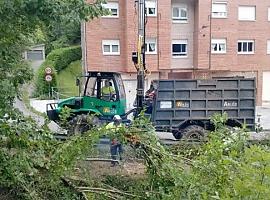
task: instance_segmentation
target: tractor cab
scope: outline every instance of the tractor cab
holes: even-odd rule
[[[122,81],[120,74],[115,73],[103,72],[89,72],[88,76],[86,76],[86,83],[84,89],[84,95],[82,96],[88,96],[92,97],[106,101],[114,102],[119,100],[121,99],[125,99],[125,94]]]
[[[85,101],[85,105],[88,105],[89,108],[96,109],[104,116],[108,116],[119,115],[124,115],[125,113],[126,101],[126,97],[123,82],[119,73],[111,72],[88,72],[88,75],[86,77],[84,89],[83,93],[83,97]]]
[[[47,104],[47,114],[50,119],[56,121],[59,119],[59,113],[61,112],[62,108],[67,107],[71,108],[71,112],[74,116],[83,115],[95,115],[102,120],[109,121],[116,115],[124,116],[126,107],[126,97],[123,82],[120,74],[113,72],[88,72],[83,78],[82,82],[84,82],[83,93],[82,95],[76,97],[72,97],[62,100],[56,104]],[[80,89],[81,84],[81,80],[77,79],[76,83]]]

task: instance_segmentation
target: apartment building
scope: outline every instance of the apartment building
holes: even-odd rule
[[[151,73],[146,80],[146,86],[154,79],[178,79],[223,77],[234,76],[257,77],[257,106],[265,102],[270,102],[270,0],[146,0],[147,23],[146,28],[146,64]],[[111,16],[104,16],[87,23],[83,24],[83,29],[84,69],[90,71],[116,71],[122,73],[128,99],[128,106],[132,105],[136,91],[136,71],[131,59],[132,52],[136,51],[137,35],[137,12],[135,0],[109,0],[104,6],[111,11]]]

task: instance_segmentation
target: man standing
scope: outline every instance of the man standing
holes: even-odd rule
[[[115,115],[113,118],[113,122],[109,123],[106,127],[106,129],[111,131],[112,132],[110,148],[111,157],[112,161],[111,162],[111,166],[115,166],[117,162],[116,159],[117,159],[117,155],[119,155],[119,160],[123,160],[122,159],[123,148],[121,143],[117,138],[117,134],[119,134],[119,130],[122,126],[122,120],[120,116],[119,115]]]

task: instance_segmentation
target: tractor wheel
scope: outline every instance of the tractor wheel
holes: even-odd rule
[[[78,115],[72,119],[71,124],[70,122],[71,126],[69,131],[69,135],[80,135],[86,132],[95,126],[99,126],[100,125],[100,121],[98,117],[94,116],[90,116],[85,114],[80,114],[82,115]]]
[[[183,138],[182,136],[182,139],[187,140],[191,140],[200,141],[204,140],[207,134],[207,132],[203,127],[196,125],[191,125],[187,127],[182,131]]]

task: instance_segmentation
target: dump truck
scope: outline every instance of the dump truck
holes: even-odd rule
[[[220,114],[227,113],[228,117],[226,124],[229,127],[242,127],[244,124],[250,131],[255,129],[256,85],[255,78],[231,77],[221,78],[202,80],[195,79],[193,80],[159,80],[155,81],[155,94],[153,100],[151,112],[148,113],[157,131],[165,131],[172,132],[177,140],[184,137],[186,138],[199,138],[204,137],[206,132],[209,131],[214,130],[214,125],[210,122],[210,117],[216,113]]]

